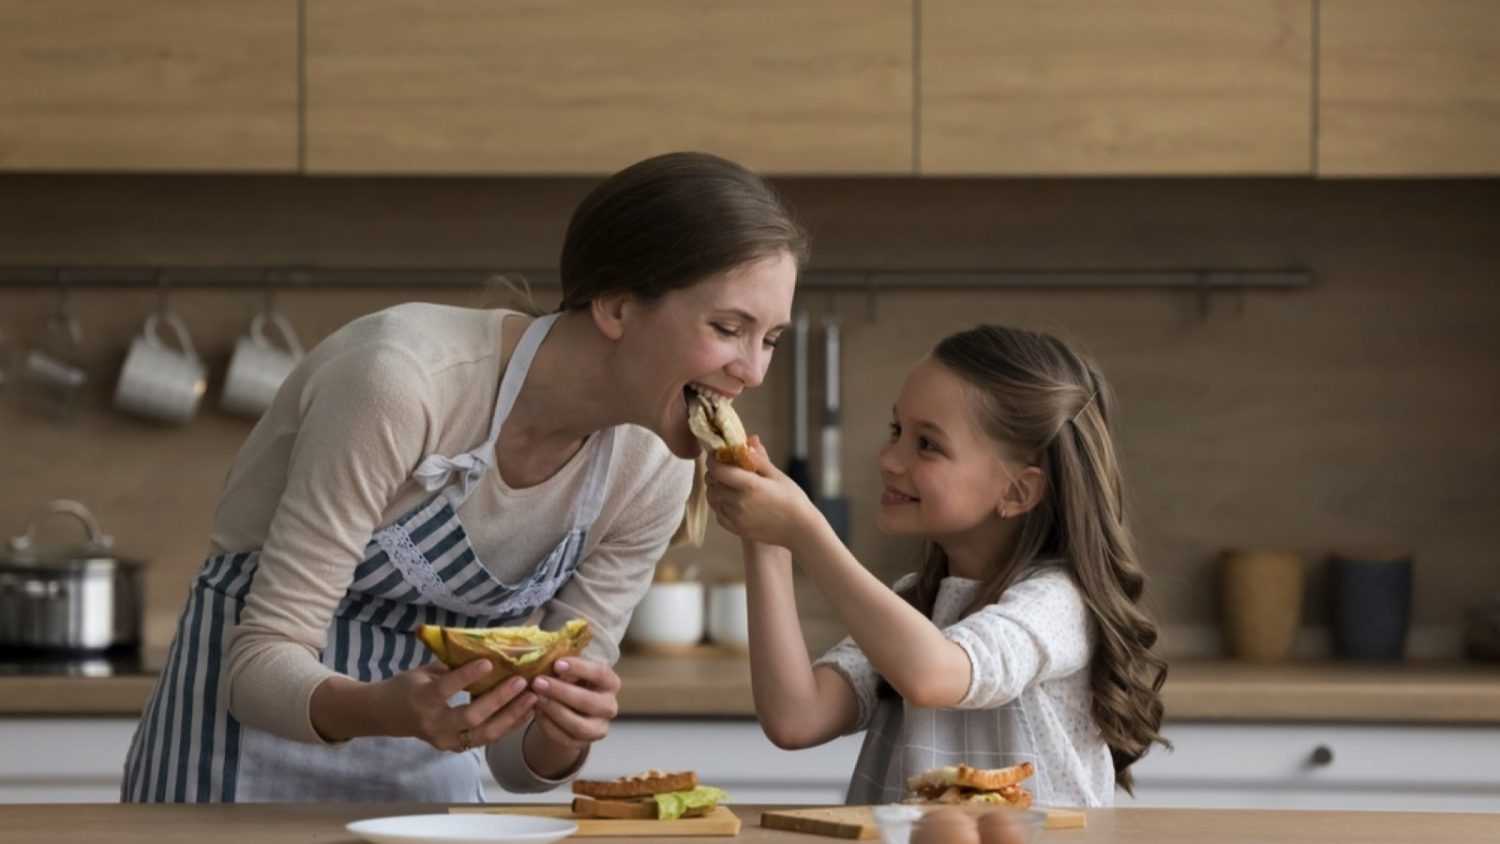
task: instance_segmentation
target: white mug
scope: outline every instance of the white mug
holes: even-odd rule
[[[206,390],[205,368],[193,346],[185,324],[174,312],[167,311],[148,315],[140,335],[133,340],[120,374],[114,397],[114,405],[119,409],[139,416],[182,425],[192,419]],[[170,348],[159,338],[158,325],[164,321],[173,328],[180,348]]]
[[[747,592],[745,582],[732,582],[714,585],[709,589],[707,630],[709,639],[716,644],[735,649],[749,649]]]
[[[702,583],[697,581],[653,583],[635,609],[626,631],[626,638],[635,643],[650,646],[690,646],[700,642],[704,633],[704,603]]]
[[[265,311],[256,315],[251,323],[249,333],[239,337],[226,374],[220,405],[226,412],[257,418],[268,409],[281,385],[303,357],[304,350],[288,320],[278,312]],[[268,321],[275,327],[285,348],[278,348],[267,337],[265,326]]]

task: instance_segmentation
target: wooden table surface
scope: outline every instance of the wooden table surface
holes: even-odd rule
[[[95,844],[327,844],[359,841],[342,828],[348,821],[381,816],[443,812],[444,806],[413,804],[318,804],[172,805],[92,805],[62,804],[0,805],[0,841],[45,844]],[[1102,841],[1123,844],[1300,844],[1342,844],[1449,844],[1500,841],[1500,814],[1134,809],[1090,810],[1086,830],[1045,830],[1041,844],[1095,844]],[[792,842],[812,843],[835,840],[763,829],[757,824],[762,807],[735,807],[746,823],[738,838],[686,838],[656,839],[685,844]],[[583,840],[632,844],[649,839],[595,838]]]

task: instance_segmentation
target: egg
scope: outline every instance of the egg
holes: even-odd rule
[[[977,823],[980,844],[1026,844],[1027,836],[1024,828],[1011,810],[998,810],[985,813],[978,818]]]
[[[928,813],[914,825],[910,844],[982,844],[974,818],[967,813],[957,808],[943,808]]]

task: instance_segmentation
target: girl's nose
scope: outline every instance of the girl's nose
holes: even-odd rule
[[[899,459],[899,442],[893,441],[887,443],[879,450],[879,468],[884,473],[894,475],[900,474],[902,470],[902,465]]]

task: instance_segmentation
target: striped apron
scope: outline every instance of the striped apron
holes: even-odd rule
[[[461,753],[443,752],[416,738],[363,737],[330,746],[295,741],[240,723],[229,711],[223,664],[227,629],[238,622],[258,568],[258,551],[210,556],[194,581],[164,667],[135,732],[125,764],[122,802],[378,801],[465,802],[483,801],[481,749]],[[362,681],[379,681],[421,665],[433,658],[414,636],[417,625],[499,626],[524,620],[550,600],[575,573],[589,530],[602,504],[614,438],[613,428],[594,435],[580,499],[566,535],[527,577],[506,584],[492,575],[473,550],[456,512],[491,468],[496,440],[541,342],[557,315],[536,319],[523,335],[502,380],[487,440],[457,457],[430,455],[413,474],[434,496],[419,508],[374,533],[329,626],[320,661],[337,672]],[[450,703],[466,702],[463,692]]]

